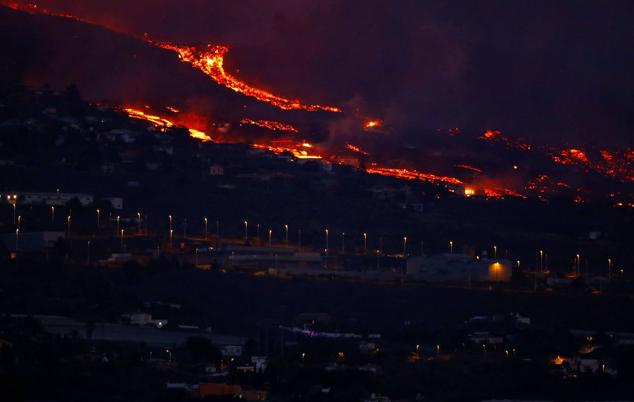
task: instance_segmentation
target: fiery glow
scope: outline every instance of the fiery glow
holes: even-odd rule
[[[378,119],[372,119],[370,120],[366,120],[364,123],[364,129],[370,129],[377,128],[382,126],[382,121]]]
[[[252,144],[253,148],[265,150],[278,154],[288,153],[292,154],[295,158],[300,159],[312,159],[317,160],[322,159],[322,155],[311,154],[306,150],[301,148],[312,148],[312,144],[302,143],[297,148],[290,146],[282,146],[259,144]]]
[[[466,164],[459,164],[455,166],[455,167],[464,169],[479,173],[483,173],[483,170]]]
[[[364,155],[369,155],[369,153],[357,146],[351,144],[347,144],[346,147],[348,149],[356,153],[358,153]]]
[[[174,126],[174,123],[164,118],[154,115],[148,114],[142,111],[130,108],[126,108],[122,109],[132,118],[147,121],[151,123],[156,126],[161,127],[169,128]]]
[[[230,49],[226,46],[210,44],[203,48],[192,46],[179,46],[167,43],[153,42],[149,42],[164,49],[178,53],[180,61],[188,63],[200,70],[219,84],[224,86],[234,91],[261,101],[269,103],[283,110],[293,110],[341,112],[340,108],[313,104],[304,104],[298,99],[288,99],[254,87],[247,84],[234,77],[225,71],[224,66],[224,58]]]
[[[174,122],[156,115],[149,114],[139,110],[131,108],[124,108],[123,110],[127,113],[129,117],[136,119],[143,120],[149,122],[155,126],[163,129],[174,127],[177,125]],[[198,139],[202,141],[212,141],[212,139],[205,133],[199,130],[191,128],[188,128],[191,137]]]
[[[475,190],[473,188],[465,187],[464,189],[464,193],[466,197],[469,197],[475,195]]]
[[[377,174],[409,180],[417,180],[435,183],[441,183],[457,185],[461,185],[463,183],[459,179],[451,177],[434,175],[435,174],[424,173],[414,170],[393,168],[374,167],[366,169],[366,171],[371,174]]]
[[[264,128],[274,131],[285,131],[293,133],[299,133],[299,130],[291,125],[279,122],[267,120],[256,120],[245,118],[240,121],[241,125],[242,124],[252,125]]]

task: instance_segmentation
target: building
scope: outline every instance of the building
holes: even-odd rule
[[[65,206],[72,200],[77,199],[83,207],[93,204],[95,198],[91,195],[79,193],[61,193],[57,192],[53,193],[27,192],[11,192],[3,197],[3,199],[8,199],[7,197],[11,195],[17,195],[17,203],[25,205],[36,205],[59,206]]]
[[[215,165],[211,165],[209,169],[209,175],[214,176],[223,176],[224,174],[224,168],[221,166],[217,164],[213,164]]]
[[[443,254],[429,257],[423,256],[416,256],[408,258],[407,263],[407,276],[411,279],[432,282],[463,282],[476,281],[499,282],[507,282],[511,280],[512,268],[510,261],[504,260],[474,259],[466,254]]]
[[[65,232],[46,232],[20,232],[19,234],[13,233],[1,235],[0,242],[6,250],[10,251],[31,252],[42,252],[52,248],[59,239],[65,239]]]

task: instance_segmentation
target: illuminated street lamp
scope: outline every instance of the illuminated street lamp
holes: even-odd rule
[[[288,238],[289,229],[288,224],[286,224],[284,225],[285,231],[285,241],[288,246],[289,239]]]
[[[170,243],[170,247],[173,247],[173,229],[170,229],[169,232]]]
[[[406,258],[407,254],[407,236],[404,236],[403,239],[403,258]]]
[[[204,238],[207,239],[208,233],[208,218],[206,217],[205,216],[203,220],[204,224]]]
[[[363,233],[363,240],[364,254],[368,253],[367,252],[367,233]]]
[[[139,212],[137,212],[137,231],[140,235],[141,231],[141,213]]]
[[[21,215],[18,215],[17,220],[17,228],[20,228],[21,226]]]
[[[608,258],[608,278],[611,279],[612,275],[612,259],[610,258]]]
[[[17,195],[15,194],[11,195],[7,195],[7,199],[10,204],[12,204],[13,208],[13,221],[14,223],[16,222],[16,218],[17,200]]]
[[[518,270],[520,269],[520,263],[521,265],[520,260],[517,260],[516,262]]]
[[[51,223],[54,224],[55,218],[55,207],[53,206],[51,206]]]
[[[256,224],[256,238],[259,243],[260,231],[260,224],[258,224],[260,223]]]
[[[449,243],[450,253],[453,254],[453,241],[449,241]]]
[[[67,237],[70,237],[71,221],[71,215],[68,215],[67,218]]]
[[[244,220],[244,238],[246,242],[248,239],[248,221]]]
[[[98,208],[97,207],[96,212],[97,228],[101,227],[100,226],[100,209]]]
[[[272,229],[269,229],[268,234],[268,236],[269,248],[273,247],[272,246]]]
[[[543,271],[544,266],[543,262],[543,258],[544,254],[543,250],[539,250],[540,258],[540,263],[539,268],[540,266],[540,271]]]
[[[345,254],[345,232],[342,232],[342,248],[341,250],[342,254]]]
[[[168,214],[169,226],[169,227],[170,232],[173,228],[172,224],[173,220],[173,218],[171,214],[169,216]]]
[[[329,230],[327,229],[325,229],[325,238],[326,244],[325,249],[325,253],[327,256],[329,249]]]
[[[576,254],[576,267],[577,275],[580,275],[580,254]]]
[[[497,259],[497,246],[495,245],[493,246],[494,254],[494,259]]]
[[[20,229],[18,228],[16,228],[15,232],[16,240],[16,244],[15,249],[16,253],[18,252],[19,248],[19,237]]]
[[[117,234],[120,230],[120,217],[118,214],[116,218],[117,224]]]
[[[124,244],[124,229],[121,229],[120,232],[121,245],[121,249],[123,250]]]

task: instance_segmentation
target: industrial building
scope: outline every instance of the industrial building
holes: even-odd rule
[[[408,278],[416,281],[439,282],[464,282],[475,281],[498,282],[507,282],[511,280],[512,268],[511,262],[506,260],[495,260],[474,258],[468,255],[448,253],[429,257],[425,256],[415,256],[408,258],[406,270]]]

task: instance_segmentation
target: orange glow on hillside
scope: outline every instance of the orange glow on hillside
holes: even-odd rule
[[[149,114],[139,110],[131,108],[124,108],[123,110],[127,113],[129,117],[136,119],[143,120],[151,123],[156,127],[160,127],[163,131],[167,128],[175,127],[177,125],[175,123],[169,120],[155,115]],[[202,131],[195,129],[191,128],[187,128],[189,132],[191,137],[198,139],[205,142],[208,141],[213,141],[207,134]]]
[[[313,104],[304,104],[298,99],[288,99],[254,87],[247,84],[234,77],[225,71],[224,66],[224,58],[230,49],[226,46],[210,44],[203,48],[192,46],[179,46],[167,43],[151,42],[153,45],[178,53],[180,61],[188,63],[200,70],[219,84],[224,86],[234,91],[261,101],[269,103],[283,110],[294,110],[340,112],[342,110],[336,107]]]
[[[241,124],[253,125],[256,126],[274,131],[285,131],[293,133],[299,133],[299,130],[291,125],[279,122],[267,120],[256,120],[245,118],[240,121]]]

